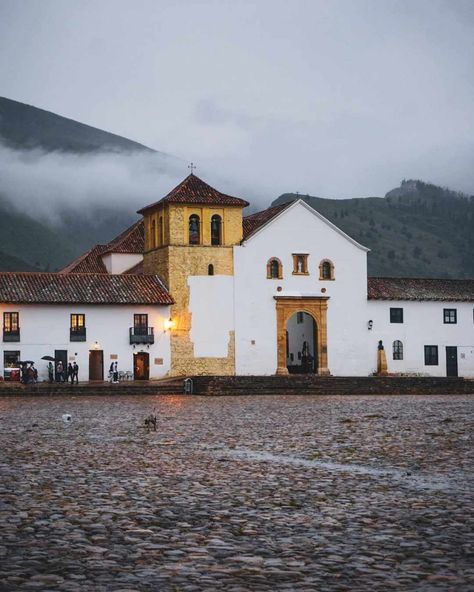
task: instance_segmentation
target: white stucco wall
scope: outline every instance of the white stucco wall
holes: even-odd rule
[[[188,281],[190,292],[189,309],[191,313],[191,339],[194,344],[194,357],[224,357],[228,356],[229,334],[234,328],[234,289],[233,276],[215,275],[213,276],[189,276]]]
[[[133,353],[140,351],[148,352],[150,356],[150,378],[158,378],[166,375],[170,367],[170,347],[169,332],[164,333],[164,321],[170,317],[170,310],[168,306],[56,305],[12,305],[0,304],[0,319],[3,319],[3,312],[10,311],[19,312],[20,342],[6,343],[0,340],[0,375],[3,377],[4,351],[21,351],[21,359],[35,361],[40,380],[47,380],[47,362],[40,360],[43,355],[54,355],[54,349],[67,350],[69,357],[75,359],[79,366],[79,380],[89,380],[89,350],[94,348],[104,350],[104,377],[107,377],[111,354],[117,354],[118,369],[133,372]],[[129,343],[129,328],[133,327],[134,315],[140,313],[148,314],[148,324],[154,328],[155,343],[148,348],[145,344],[136,345],[135,349]],[[72,313],[84,313],[88,340],[84,342],[69,342],[70,317]],[[162,365],[155,365],[155,357],[164,360]]]
[[[446,346],[458,346],[458,376],[474,377],[474,328],[473,315],[474,303],[457,302],[368,301],[369,316],[373,321],[373,329],[368,332],[368,356],[370,363],[370,372],[375,372],[377,363],[377,341],[382,340],[385,348],[389,372],[412,373],[436,376],[446,376]],[[424,365],[424,345],[438,345],[438,366]],[[457,309],[457,324],[444,324],[443,308]],[[403,360],[393,360],[393,349],[392,344],[395,339],[403,342]],[[390,323],[390,310],[392,308],[403,308],[403,323]]]
[[[102,260],[109,274],[120,274],[132,268],[143,260],[143,254],[115,253],[109,253],[102,256]]]
[[[291,206],[242,245],[234,248],[235,282],[236,367],[238,374],[274,374],[277,367],[277,342],[275,295],[328,296],[328,368],[333,375],[368,375],[367,344],[367,253],[316,216],[300,201]],[[309,276],[293,275],[293,253],[308,253]],[[266,279],[266,264],[271,257],[278,257],[283,263],[283,279]],[[335,281],[319,280],[319,265],[322,259],[330,259],[335,265]],[[277,291],[278,286],[282,286],[282,291]]]

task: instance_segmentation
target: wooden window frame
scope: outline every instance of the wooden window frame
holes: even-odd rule
[[[424,345],[424,366],[439,366],[439,353],[437,345]]]
[[[268,260],[267,265],[267,279],[283,279],[282,265],[281,261],[277,258],[273,257]],[[275,261],[278,265],[278,272],[276,277],[272,275],[272,265]]]
[[[86,341],[86,326],[85,313],[70,313],[70,341]],[[82,320],[82,324],[81,324],[80,320]]]
[[[20,329],[19,318],[19,312],[15,311],[7,311],[3,313],[3,333],[11,335],[19,334]],[[16,327],[14,328],[11,327],[16,325]],[[17,319],[14,322],[13,319]]]
[[[403,360],[404,353],[403,348],[403,342],[400,340],[394,340],[392,344],[392,354],[393,360]]]
[[[308,266],[308,259],[309,255],[308,254],[300,253],[294,253],[292,254],[293,260],[293,275],[309,275]],[[298,262],[301,257],[303,261],[303,271],[298,271]]]
[[[443,323],[446,324],[457,324],[457,309],[455,308],[444,308],[443,311]]]
[[[403,307],[390,307],[390,323],[395,324],[403,324],[404,322],[404,312]]]
[[[335,277],[334,270],[334,265],[332,261],[328,259],[324,259],[320,262],[319,269],[319,275],[320,275],[319,279],[322,281],[334,281]],[[329,277],[324,277],[324,269],[326,265],[329,265]]]

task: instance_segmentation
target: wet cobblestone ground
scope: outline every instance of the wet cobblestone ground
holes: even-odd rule
[[[474,397],[242,397],[229,398],[135,397],[0,398],[0,590],[128,591],[251,591],[440,590],[465,591],[474,589],[473,478]],[[142,421],[155,408],[158,415],[158,432],[146,432]],[[61,420],[62,413],[72,414],[70,426]]]

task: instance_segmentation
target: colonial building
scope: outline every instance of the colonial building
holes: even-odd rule
[[[42,379],[46,378],[46,363],[38,363],[44,355],[80,364],[79,380],[102,379],[111,363],[116,362],[125,375],[136,379],[201,374],[236,375],[264,375],[309,372],[321,375],[365,376],[377,371],[377,350],[383,342],[389,373],[474,377],[474,280],[438,280],[367,277],[367,248],[355,241],[300,199],[244,217],[245,200],[222,194],[192,174],[165,197],[139,211],[142,218],[109,244],[96,246],[56,274],[38,273],[0,273],[0,309],[4,323],[0,371],[8,379],[19,360],[35,360]]]

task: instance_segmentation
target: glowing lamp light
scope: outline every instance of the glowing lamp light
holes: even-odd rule
[[[164,320],[164,330],[165,332],[170,331],[174,328],[175,324],[172,318],[171,318]]]

